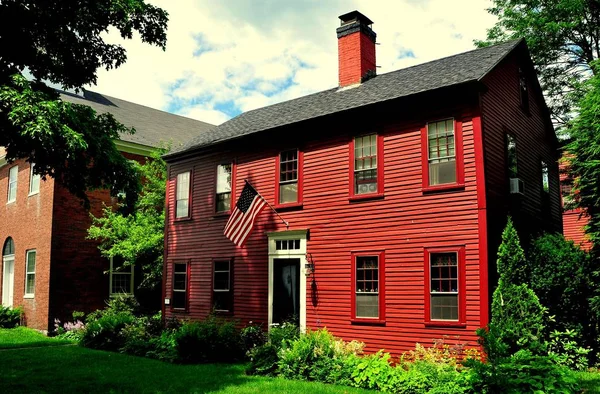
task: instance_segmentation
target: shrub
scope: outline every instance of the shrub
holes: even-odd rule
[[[147,357],[157,359],[162,361],[173,362],[177,361],[177,356],[175,336],[176,331],[168,329],[165,329],[160,335],[156,337],[152,337],[150,340],[151,348],[146,354]]]
[[[0,305],[0,328],[13,328],[19,325],[23,314],[23,310],[19,307],[15,308],[5,307]]]
[[[126,335],[122,332],[126,327],[134,322],[135,318],[130,312],[120,312],[101,314],[97,318],[89,319],[85,330],[81,339],[81,344],[86,347],[97,349],[116,351],[120,350],[126,344]]]
[[[560,234],[545,234],[533,241],[528,257],[532,268],[531,287],[539,298],[541,303],[549,309],[549,314],[555,317],[549,324],[550,329],[560,331],[575,330],[577,334],[577,342],[587,347],[591,347],[598,350],[598,316],[594,313],[590,300],[594,295],[594,289],[598,288],[598,280],[594,273],[597,265],[588,253]]]
[[[543,393],[573,393],[578,391],[577,379],[572,371],[565,367],[557,364],[553,357],[545,355],[535,355],[531,351],[523,349],[508,357],[504,357],[493,363],[485,363],[475,360],[470,360],[466,363],[472,368],[472,380],[474,389],[478,392],[499,393]]]
[[[348,357],[343,360],[346,362],[346,370],[351,371],[351,385],[355,387],[380,390],[386,392],[396,392],[399,381],[397,371],[390,363],[390,354],[380,350],[377,353],[361,357]]]
[[[570,368],[570,369],[582,371],[588,367],[588,355],[591,350],[578,346],[576,339],[578,334],[573,330],[568,330],[568,329],[563,332],[555,330],[550,335],[548,354],[556,359],[559,364]]]
[[[267,334],[265,333],[260,325],[253,325],[250,321],[250,325],[241,330],[241,340],[243,344],[246,353],[256,347],[262,346],[267,342],[268,338]]]
[[[361,353],[364,345],[355,341],[350,344],[345,343],[332,335],[325,329],[313,331],[308,331],[294,340],[285,343],[279,353],[279,371],[281,375],[287,378],[305,380],[314,380],[324,382],[333,383],[341,379],[344,371],[344,362],[348,355]],[[347,375],[346,379],[351,378]]]
[[[266,343],[260,346],[256,346],[250,349],[247,354],[250,360],[250,363],[245,372],[250,375],[257,375],[274,376],[277,371],[279,358],[278,355],[279,349],[271,343]]]
[[[280,348],[287,342],[290,342],[299,338],[300,334],[299,328],[296,324],[289,322],[285,322],[279,326],[272,326],[269,332],[268,338],[270,343],[274,345],[275,347]]]
[[[175,333],[175,347],[179,361],[186,363],[211,362],[228,362],[239,360],[243,355],[243,350],[239,332],[236,328],[234,323],[219,319],[211,315],[206,320],[199,322],[192,322],[184,323],[180,329]]]

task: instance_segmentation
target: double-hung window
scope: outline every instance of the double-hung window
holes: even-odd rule
[[[173,309],[187,309],[188,289],[188,262],[182,263],[177,262],[173,264],[173,277],[172,300],[171,304]]]
[[[231,207],[232,183],[232,164],[221,164],[217,166],[216,189],[216,209],[215,209],[217,213],[226,212],[230,211]]]
[[[457,166],[457,139],[455,133],[455,123],[453,118],[434,122],[427,123],[427,145],[428,169],[427,167],[428,182],[427,186],[433,186],[459,183],[459,172]]]
[[[515,137],[511,134],[506,134],[506,143],[507,165],[507,169],[509,178],[518,178],[517,153],[517,146]]]
[[[350,197],[355,198],[368,197],[374,195],[383,195],[383,139],[381,135],[375,134],[370,134],[353,138],[350,147]]]
[[[280,153],[277,161],[278,165],[277,172],[276,201],[278,205],[295,204],[300,204],[302,201],[301,197],[302,193],[301,177],[302,163],[302,153],[297,149],[292,149]]]
[[[25,288],[25,292],[24,296],[27,298],[32,298],[35,293],[35,283],[36,261],[36,250],[28,250],[26,256],[26,269]]]
[[[30,176],[29,195],[39,194],[40,182],[40,175],[34,173],[34,169],[35,165],[36,164],[32,163],[30,165]]]
[[[133,295],[134,277],[134,265],[124,266],[123,258],[115,257],[110,257],[110,281],[110,296],[129,295]]]
[[[363,321],[379,322],[385,320],[384,279],[384,251],[376,252],[355,252],[352,256],[352,320]]]
[[[8,190],[8,201],[6,202],[10,203],[16,201],[17,192],[18,170],[18,166],[13,166],[13,167],[9,169]]]
[[[465,274],[464,247],[454,247],[456,248],[426,249],[425,254],[425,275],[426,279],[425,310],[425,322],[435,324],[449,324],[451,325],[465,323]]]
[[[231,312],[233,302],[232,291],[233,293],[231,278],[231,260],[218,260],[213,262],[213,309],[217,312]]]
[[[548,164],[544,161],[542,159],[541,164],[542,184],[542,191],[546,194],[550,193],[549,192],[550,185],[549,182],[549,171]]]
[[[176,183],[176,208],[175,206],[176,213],[175,218],[186,218],[190,216],[190,206],[189,202],[190,198],[190,182],[191,174],[188,170],[187,172],[178,173]]]

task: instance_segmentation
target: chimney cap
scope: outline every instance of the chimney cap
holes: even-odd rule
[[[361,24],[367,25],[371,25],[374,23],[370,19],[363,14],[356,10],[347,13],[340,16],[339,17],[342,26],[349,23],[358,22]]]

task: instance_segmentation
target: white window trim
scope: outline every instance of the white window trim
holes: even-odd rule
[[[125,270],[119,271],[113,271],[113,257],[110,257],[109,280],[109,297],[130,296],[134,296],[134,265],[130,265],[130,270],[129,272]],[[115,293],[112,291],[113,287],[113,275],[127,275],[130,274],[130,285],[131,293],[125,293],[121,292]]]
[[[191,171],[183,171],[185,172],[178,173],[176,178],[175,197],[175,219],[187,218],[191,216],[190,196],[191,192],[190,188],[191,186]],[[188,192],[186,198],[179,199],[179,192],[182,185],[181,177],[187,173],[187,184]],[[179,201],[187,201],[187,211],[186,215],[180,216],[178,213],[177,206]]]
[[[35,168],[35,163],[31,163],[30,166],[30,176],[29,191],[29,195],[27,196],[31,196],[39,194],[40,188],[40,178],[41,178],[39,174],[34,174],[33,172],[34,166]],[[34,179],[37,179],[37,190],[33,191],[32,187],[34,183]]]
[[[24,294],[23,298],[34,298],[35,294],[35,279],[36,273],[35,268],[33,271],[29,271],[29,255],[33,253],[34,255],[35,253],[35,264],[37,269],[37,254],[35,249],[31,249],[33,250],[29,250],[26,252],[25,269],[25,285]],[[29,275],[33,275],[34,277],[33,292],[31,293],[27,293],[27,280]]]
[[[16,165],[9,169],[7,195],[7,204],[15,202],[17,198],[18,184],[18,166]],[[10,199],[11,184],[12,184],[14,183],[15,187],[15,191],[14,198]],[[14,168],[16,173],[14,181],[15,182],[11,182],[11,173]]]

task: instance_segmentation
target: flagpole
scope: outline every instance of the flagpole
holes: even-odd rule
[[[281,216],[269,202],[253,187],[247,179],[244,179],[247,184],[257,193],[257,195],[261,197],[269,207],[282,221],[286,226],[286,227],[289,231],[289,222],[288,222],[284,219]]]

